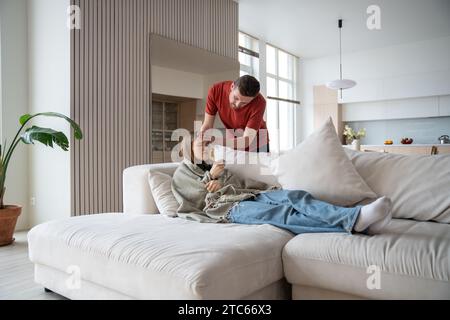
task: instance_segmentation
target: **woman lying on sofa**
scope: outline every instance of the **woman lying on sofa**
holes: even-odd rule
[[[309,193],[301,190],[281,190],[274,186],[246,178],[242,178],[232,174],[220,163],[213,163],[206,144],[201,138],[197,138],[191,143],[190,157],[186,156],[174,174],[172,182],[172,190],[176,199],[180,205],[177,216],[202,222],[215,222],[249,224],[270,224],[290,231],[295,234],[310,233],[341,232],[364,232],[368,234],[377,234],[391,221],[391,201],[385,196],[368,205],[348,208],[336,206],[316,199]]]

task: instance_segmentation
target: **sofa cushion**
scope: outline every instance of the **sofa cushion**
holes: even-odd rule
[[[159,213],[172,217],[176,217],[179,204],[173,194],[171,186],[172,182],[172,178],[170,175],[160,172],[157,170],[150,169],[149,172],[148,178],[151,192],[157,206]]]
[[[363,200],[371,198],[377,198],[377,196],[367,185],[355,169],[352,163],[346,155],[338,138],[333,124],[330,118],[325,124],[294,149],[283,154],[277,159],[273,161],[273,172],[277,177],[279,182],[283,189],[294,190],[303,190],[308,192],[318,199],[337,205],[344,206],[351,206]]]
[[[373,152],[357,152],[345,149],[356,169],[372,190],[378,194],[390,197],[393,202],[393,217],[413,219],[421,221],[435,221],[443,223],[450,223],[450,155],[434,156],[404,155]]]
[[[172,218],[162,215],[140,215],[104,214],[71,218],[45,223],[34,228],[28,233],[29,247],[29,255],[32,262],[65,272],[69,266],[78,266],[82,279],[131,297],[141,299],[240,299],[284,278],[281,258],[282,248],[293,237],[289,232],[267,225],[252,226],[229,224],[203,224],[178,218]]]
[[[425,299],[430,298],[443,299],[450,299],[450,262],[450,225],[428,222],[418,222],[410,220],[394,219],[386,228],[383,234],[374,236],[339,234],[305,234],[297,236],[286,245],[283,254],[283,260],[287,281],[293,284],[329,290],[367,298],[398,299]],[[379,286],[378,290],[376,275],[380,271]]]

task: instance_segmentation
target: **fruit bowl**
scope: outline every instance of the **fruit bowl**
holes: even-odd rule
[[[408,145],[412,144],[414,140],[411,138],[404,138],[401,140],[401,144]]]

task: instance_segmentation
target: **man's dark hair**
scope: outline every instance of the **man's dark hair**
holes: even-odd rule
[[[259,94],[260,90],[260,84],[258,80],[252,76],[248,75],[244,75],[238,79],[234,82],[235,87],[239,89],[240,94],[247,97],[255,97]]]

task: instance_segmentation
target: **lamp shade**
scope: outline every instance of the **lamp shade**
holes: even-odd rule
[[[327,83],[326,82],[326,87],[327,87],[334,90],[344,89],[348,89],[353,87],[356,86],[357,83],[355,81],[347,79],[339,79],[331,81]]]

